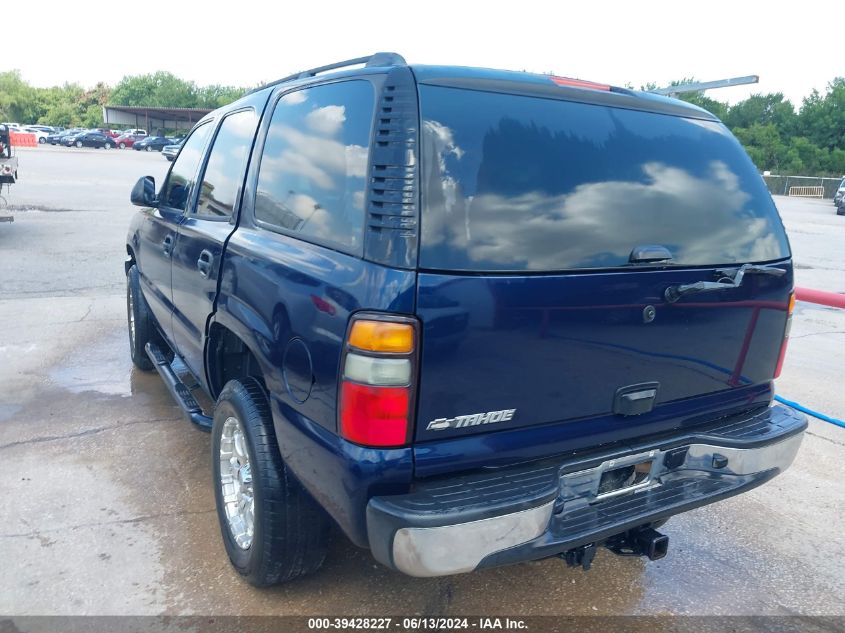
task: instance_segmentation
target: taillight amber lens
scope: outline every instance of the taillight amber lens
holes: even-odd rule
[[[386,353],[411,353],[414,348],[414,327],[407,323],[399,323],[371,320],[356,320],[353,324],[349,334],[348,342],[350,346],[361,350]]]

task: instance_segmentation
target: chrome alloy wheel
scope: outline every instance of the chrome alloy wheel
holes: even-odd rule
[[[244,431],[238,419],[230,416],[224,421],[220,442],[219,460],[220,466],[220,483],[224,508],[231,536],[240,548],[246,550],[251,546],[254,532],[254,493],[250,463]]]

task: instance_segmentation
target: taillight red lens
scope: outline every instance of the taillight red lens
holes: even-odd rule
[[[406,445],[408,439],[410,391],[408,387],[384,387],[365,385],[343,380],[341,384],[340,413],[340,434],[350,441],[363,445],[385,447]]]

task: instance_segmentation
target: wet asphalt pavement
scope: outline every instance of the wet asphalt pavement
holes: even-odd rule
[[[567,568],[560,560],[548,560],[441,579],[414,579],[389,571],[337,534],[322,571],[292,584],[263,591],[248,586],[230,567],[219,536],[211,483],[209,437],[184,422],[157,375],[132,369],[126,336],[123,262],[125,233],[132,212],[128,192],[139,175],[152,174],[160,182],[169,164],[157,153],[40,148],[19,152],[21,181],[7,195],[16,216],[14,224],[0,224],[0,457],[4,503],[0,507],[0,614],[338,614],[516,615],[729,614],[845,614],[845,551],[842,465],[845,458],[845,430],[814,420],[792,469],[769,484],[744,495],[673,518],[662,530],[671,538],[668,557],[653,563],[600,551],[590,572]],[[844,419],[845,394],[839,385],[845,351],[845,312],[799,304],[779,394]],[[845,217],[837,218],[829,201],[778,200],[795,250],[798,284],[845,292]]]

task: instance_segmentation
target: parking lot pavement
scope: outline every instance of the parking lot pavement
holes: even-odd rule
[[[338,535],[322,571],[291,585],[257,591],[230,569],[218,532],[211,486],[209,437],[183,421],[158,377],[134,370],[129,362],[124,318],[123,239],[132,210],[127,194],[138,175],[162,177],[168,164],[157,154],[39,148],[20,153],[22,181],[11,192],[11,203],[17,210],[15,224],[0,226],[0,453],[4,468],[0,555],[7,573],[0,574],[0,614],[425,614],[429,615],[660,614],[845,614],[842,464],[845,457],[845,431],[814,420],[792,470],[753,492],[673,518],[663,530],[672,539],[668,557],[653,563],[600,552],[590,573],[568,568],[557,559],[439,579],[411,579],[383,568]],[[799,304],[785,372],[777,387],[786,396],[840,417],[845,416],[845,392],[836,384],[845,346],[845,316],[834,310]],[[830,203],[778,199],[794,248],[800,284],[845,291],[845,258],[837,253],[845,237],[845,218],[835,218]]]

